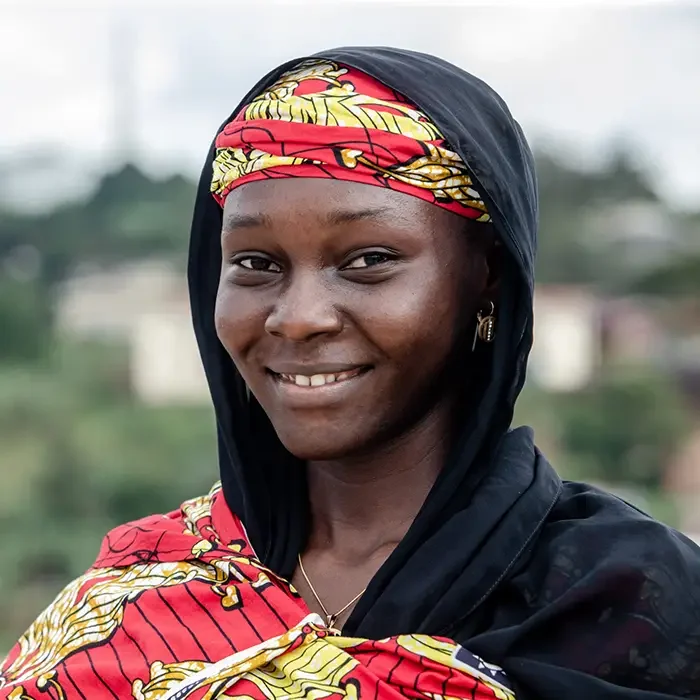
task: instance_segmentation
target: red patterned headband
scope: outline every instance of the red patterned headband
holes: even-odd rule
[[[469,171],[459,155],[450,149],[440,131],[421,111],[383,84],[360,71],[325,61],[310,61],[284,74],[276,83],[241,110],[217,137],[211,191],[221,206],[230,190],[249,182],[284,177],[332,178],[384,187],[410,194],[468,218],[483,222],[491,221],[485,203],[473,186]]]

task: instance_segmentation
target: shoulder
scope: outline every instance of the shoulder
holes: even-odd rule
[[[127,566],[148,561],[170,562],[181,561],[199,557],[209,549],[222,547],[249,555],[253,554],[248,543],[244,527],[238,518],[229,511],[221,490],[221,486],[218,482],[207,495],[185,501],[177,510],[164,514],[156,514],[118,526],[108,533],[103,540],[93,568],[106,568]]]
[[[560,498],[544,526],[530,560],[531,573],[540,573],[540,583],[549,582],[546,587],[550,598],[562,594],[570,587],[585,582],[587,586],[609,586],[614,580],[618,586],[624,584],[629,593],[634,586],[648,594],[657,586],[666,591],[684,589],[681,596],[687,600],[693,597],[696,608],[700,611],[700,547],[676,530],[656,520],[619,498],[593,486],[565,481]]]
[[[511,581],[524,605],[530,630],[547,628],[547,635],[562,665],[624,684],[631,678],[643,679],[647,687],[690,687],[700,681],[700,548],[679,532],[653,519],[617,497],[586,484],[565,483],[558,503],[553,510],[529,556]]]
[[[68,664],[76,678],[89,673],[90,656],[95,650],[128,646],[126,628],[130,626],[137,636],[143,633],[140,614],[129,617],[132,603],[137,603],[142,611],[158,612],[164,604],[160,597],[160,592],[167,592],[168,605],[177,607],[180,593],[183,584],[203,586],[209,593],[203,596],[224,606],[227,593],[226,587],[232,571],[219,563],[233,556],[240,562],[251,555],[242,525],[230,512],[217,485],[205,496],[186,501],[179,509],[170,513],[151,516],[119,526],[106,535],[94,565],[84,574],[67,585],[38,617],[0,665],[0,699],[4,688],[20,688],[19,684],[38,683]],[[26,697],[18,691],[17,697]]]
[[[564,482],[561,496],[549,519],[543,532],[543,541],[550,547],[568,549],[592,564],[601,560],[610,563],[633,564],[639,567],[658,564],[669,565],[685,563],[689,575],[700,575],[700,547],[675,529],[656,520],[627,502],[605,491],[587,484],[576,482]]]
[[[517,628],[517,646],[530,661],[578,671],[616,685],[658,690],[674,688],[682,695],[700,684],[700,548],[677,531],[657,521],[612,495],[586,484],[564,483],[561,496],[527,555],[522,559],[504,591],[521,624]],[[598,697],[594,692],[576,697]]]

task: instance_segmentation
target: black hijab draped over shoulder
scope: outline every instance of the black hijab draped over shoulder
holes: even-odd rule
[[[463,422],[463,437],[404,539],[372,581],[344,628],[345,634],[378,639],[405,632],[450,636],[492,663],[502,666],[516,686],[519,700],[575,700],[700,698],[700,551],[689,540],[609,495],[583,484],[563,483],[535,447],[529,429],[508,430],[515,401],[522,387],[532,338],[532,304],[537,221],[537,195],[533,158],[521,130],[502,101],[484,82],[435,57],[391,48],[341,48],[316,55],[362,70],[410,99],[431,118],[471,170],[492,216],[494,227],[508,252],[495,343],[489,347],[491,373],[478,403]],[[259,404],[248,399],[240,376],[216,336],[213,313],[221,266],[220,235],[223,214],[210,194],[213,145],[200,181],[191,237],[189,279],[194,325],[217,416],[221,477],[228,506],[240,517],[261,560],[280,575],[290,577],[308,532],[309,517],[304,468],[283,449]],[[298,62],[302,57],[277,68],[254,86],[233,113]]]

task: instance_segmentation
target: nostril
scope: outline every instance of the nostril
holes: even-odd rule
[[[343,322],[339,313],[333,308],[319,308],[310,308],[281,311],[277,310],[268,317],[265,323],[265,331],[270,335],[298,342],[305,341],[321,335],[336,334],[342,330]]]

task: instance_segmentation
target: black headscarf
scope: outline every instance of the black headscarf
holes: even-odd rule
[[[342,48],[290,61],[268,74],[247,94],[229,118],[283,73],[307,58],[323,58],[364,71],[410,99],[440,128],[447,141],[469,166],[507,254],[490,374],[477,404],[463,419],[462,437],[405,538],[375,576],[344,627],[345,634],[377,639],[406,632],[449,636],[507,672],[523,700],[700,697],[700,552],[690,541],[614,497],[581,484],[563,483],[535,447],[529,429],[509,430],[514,404],[523,384],[533,328],[532,305],[537,222],[537,194],[533,158],[521,130],[498,95],[479,79],[433,56],[389,48]],[[200,182],[191,236],[189,279],[194,325],[216,411],[223,492],[230,509],[240,517],[261,560],[280,575],[290,578],[309,531],[309,509],[304,468],[285,451],[260,406],[246,395],[244,384],[216,335],[213,313],[221,265],[220,238],[222,211],[209,192],[214,152],[212,145]]]

